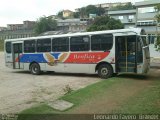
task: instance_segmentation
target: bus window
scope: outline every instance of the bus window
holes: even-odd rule
[[[56,38],[52,39],[52,51],[55,52],[64,52],[67,51],[65,52],[69,51],[69,38],[68,37],[64,37],[62,38]]]
[[[35,44],[36,46],[35,42],[36,44],[35,40],[26,40],[28,41],[24,41],[24,52],[27,53],[31,53],[35,52]]]
[[[17,43],[12,45],[15,45],[13,47],[14,49],[13,50],[14,54],[19,53],[17,54],[22,53],[22,43]]]
[[[89,48],[90,44],[89,46],[90,43],[90,39],[89,36],[79,36],[77,37],[71,37],[70,42],[70,50],[73,51],[89,51],[90,47]]]
[[[45,39],[41,39],[37,40],[37,52],[51,52],[51,39],[49,38]]]
[[[6,42],[6,51],[7,53],[11,53],[11,42]]]
[[[106,51],[111,49],[113,45],[113,38],[112,34],[103,34],[99,35],[92,35],[91,38],[91,50],[94,51]]]

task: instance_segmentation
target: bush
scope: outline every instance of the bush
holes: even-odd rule
[[[66,93],[64,95],[71,93],[73,91],[71,87],[68,85],[66,85],[64,89],[63,87],[63,91]]]

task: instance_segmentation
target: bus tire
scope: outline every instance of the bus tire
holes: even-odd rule
[[[111,76],[115,77],[119,74],[117,73],[113,73],[113,75]]]
[[[40,67],[38,63],[32,63],[30,67],[30,70],[31,74],[36,75],[42,74],[41,73]]]
[[[113,70],[111,66],[112,65],[107,64],[103,64],[99,66],[98,69],[98,74],[102,79],[106,79],[111,77],[113,74]]]

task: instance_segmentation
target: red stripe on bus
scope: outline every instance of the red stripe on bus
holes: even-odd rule
[[[106,51],[108,52],[92,52],[78,53],[70,53],[69,57],[63,62],[65,63],[97,63],[102,60],[108,56],[110,52]]]

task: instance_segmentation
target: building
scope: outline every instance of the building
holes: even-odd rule
[[[135,27],[136,19],[136,10],[134,9],[132,10],[126,10],[112,11],[108,11],[108,15],[115,19],[119,19],[124,25],[125,28],[131,28]]]
[[[69,10],[63,10],[63,16],[64,18],[71,17],[73,14],[73,12]]]
[[[7,24],[7,30],[12,30],[10,31],[18,30],[22,30],[23,28],[23,24]]]
[[[87,26],[88,28],[88,23],[89,19],[66,19],[64,20],[57,20],[57,28],[58,26],[57,30],[60,31],[64,31],[77,32],[75,31],[79,32],[86,31]]]
[[[137,15],[136,13],[136,26],[139,27],[144,28],[146,30],[147,34],[156,34],[157,32],[157,22],[155,17],[157,13],[157,12],[154,8],[156,4],[160,3],[160,0],[151,0],[147,1],[139,2],[135,3]]]
[[[34,29],[33,28],[35,24],[35,21],[23,21],[23,24],[7,24],[7,30],[13,30],[11,31],[18,30],[25,30],[23,29],[28,30]]]
[[[10,30],[6,30],[4,31],[0,31],[0,40],[10,39],[19,38],[23,38],[30,37],[34,36],[33,31],[34,30],[16,30],[14,31]]]
[[[34,21],[30,21],[26,20],[28,21],[23,21],[23,29],[28,30],[32,30],[33,29],[36,22]]]
[[[158,26],[159,24],[156,19],[155,17],[157,13],[157,12],[154,8],[156,4],[160,4],[160,0],[150,0],[146,1],[138,2],[135,3],[136,9],[136,27],[140,27],[144,29],[145,29],[146,33],[147,33],[149,40],[150,47],[150,51],[152,51],[151,53],[151,57],[155,57],[159,56],[160,58],[160,52],[157,52],[154,44],[155,43],[157,34],[160,33],[160,26]]]
[[[7,28],[2,30],[1,32],[0,30],[0,40],[8,39],[21,38],[30,37],[34,36],[33,28],[35,24],[35,21],[23,21],[23,24],[7,24]]]
[[[155,57],[159,56],[160,58],[160,52],[157,52],[154,44],[156,40],[157,34],[160,33],[160,23],[158,23],[155,17],[157,13],[157,12],[154,8],[156,4],[160,4],[160,0],[149,0],[147,1],[137,2],[135,3],[136,9],[130,10],[124,10],[110,11],[110,10],[105,14],[107,14],[112,17],[116,19],[118,19],[123,23],[125,28],[138,27],[143,28],[148,36],[148,42],[150,45],[151,57]]]
[[[158,27],[159,23],[157,23],[157,21],[155,17],[157,13],[157,12],[154,8],[156,4],[160,4],[160,0],[150,0],[146,1],[138,2],[135,3],[136,9],[130,10],[123,10],[111,11],[109,10],[107,14],[116,19],[122,20],[121,21],[123,24],[124,22],[125,28],[132,27],[140,27],[144,29],[145,29],[145,30],[148,35],[156,36],[156,34],[160,32],[160,27]],[[151,40],[150,42],[155,42]]]
[[[3,31],[8,29],[5,27],[0,27],[0,31]]]
[[[158,12],[154,9],[155,5],[159,3],[160,5],[160,0],[149,0],[147,1],[139,2],[135,3],[136,9],[136,26],[139,27],[144,28],[146,30],[147,34],[152,35],[154,35],[158,33],[159,31],[160,33],[160,29],[157,26],[158,24],[155,17],[157,13]]]

